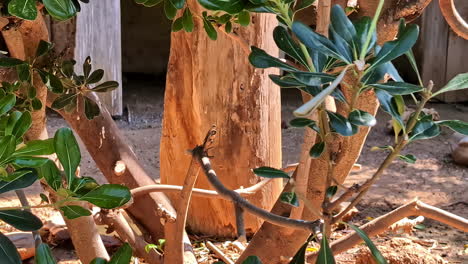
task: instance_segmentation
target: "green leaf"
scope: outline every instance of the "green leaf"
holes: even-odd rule
[[[22,261],[20,256],[16,248],[16,247],[4,234],[0,233],[0,259],[2,260],[2,264],[22,264]]]
[[[100,258],[94,258],[96,259],[92,260],[90,264],[105,264],[109,263],[104,259]]]
[[[248,1],[238,0],[199,0],[198,2],[205,8],[209,10],[218,11],[224,11],[230,14],[234,14],[238,13],[242,11],[246,5]]]
[[[19,174],[20,175],[18,178],[14,179],[11,181],[6,181],[0,180],[0,194],[3,193],[10,191],[24,188],[28,187],[34,183],[38,178],[36,171],[32,169],[20,169],[15,172],[18,172],[27,171],[27,173]]]
[[[122,206],[130,200],[131,196],[130,192],[128,188],[124,186],[115,184],[104,184],[82,196],[80,199],[81,200],[87,201],[99,207],[107,209],[111,209]]]
[[[316,124],[317,123],[313,120],[306,118],[297,118],[290,121],[290,125],[293,127],[304,127]]]
[[[191,12],[189,8],[185,8],[182,18],[182,21],[184,29],[187,32],[192,32],[194,28],[194,26],[193,17]]]
[[[166,17],[170,20],[172,20],[175,16],[177,12],[177,10],[171,2],[170,0],[164,0],[164,10]]]
[[[314,145],[310,150],[309,155],[313,158],[319,158],[323,153],[325,149],[325,142],[321,141],[321,142],[314,144]]]
[[[60,110],[61,109],[62,109],[68,105],[73,104],[74,102],[76,103],[77,98],[78,94],[74,93],[70,93],[72,94],[66,94],[62,95],[55,99],[51,106],[52,108]]]
[[[43,243],[41,243],[36,249],[36,254],[35,258],[36,264],[55,264],[57,263],[54,258],[52,252],[50,248],[47,244]]]
[[[8,4],[8,11],[10,14],[23,19],[28,20],[35,20],[37,16],[36,1],[34,0],[11,0]]]
[[[63,89],[63,85],[59,78],[54,75],[51,73],[46,72],[42,71],[38,71],[44,84],[46,85],[48,89],[54,93],[59,94],[63,93],[64,87]]]
[[[246,258],[242,263],[243,264],[262,264],[261,260],[256,256],[250,256]]]
[[[48,160],[47,158],[37,157],[17,157],[19,158],[15,158],[12,162],[14,165],[20,168],[37,168],[42,166],[46,164]]]
[[[0,210],[0,219],[17,229],[24,231],[34,231],[40,229],[43,225],[40,219],[34,215],[30,212],[22,210]]]
[[[325,99],[328,95],[330,95],[341,82],[344,77],[346,72],[348,68],[345,68],[336,78],[330,85],[317,95],[312,98],[312,99],[294,111],[293,114],[298,117],[305,117],[311,114]]]
[[[337,192],[338,188],[338,186],[334,185],[335,186],[330,186],[326,191],[326,195],[328,198],[332,198]]]
[[[56,19],[61,20],[66,20],[76,15],[77,11],[75,6],[71,0],[44,0],[42,1],[46,9],[50,15]]]
[[[415,93],[423,90],[423,87],[404,82],[388,82],[386,83],[371,84],[368,86],[372,86],[378,89],[384,90],[385,91],[393,95],[406,95]]]
[[[305,255],[309,242],[308,240],[307,242],[303,244],[299,250],[298,250],[289,263],[290,264],[305,264]],[[316,263],[320,263],[320,264],[322,263],[318,262]]]
[[[275,42],[279,49],[280,49],[303,65],[307,67],[308,67],[307,59],[305,57],[298,44],[293,40],[291,36],[285,28],[281,26],[277,26],[274,30],[273,33],[273,37]]]
[[[52,160],[49,160],[42,166],[37,169],[40,178],[44,178],[49,186],[54,190],[56,191],[60,188],[62,187],[62,177],[60,173],[60,172],[55,164]]]
[[[302,87],[305,85],[299,82],[294,78],[289,75],[285,76],[282,76],[270,74],[269,76],[271,80],[282,88],[295,88]]]
[[[360,126],[370,126],[370,127],[374,126],[377,122],[374,116],[367,112],[360,110],[356,110],[358,109],[354,110],[350,113],[348,118],[349,122],[355,125]]]
[[[46,203],[50,203],[50,201],[48,197],[48,196],[43,193],[38,194],[40,195],[41,201],[42,202]]]
[[[348,61],[350,62],[353,61],[353,56],[355,53],[353,55],[353,44],[349,44],[343,37],[338,34],[332,26],[330,26],[329,29],[329,38],[335,46],[336,47],[336,51]]]
[[[294,22],[292,28],[293,31],[302,43],[312,50],[316,50],[328,56],[341,60],[348,64],[352,63],[346,59],[343,55],[339,54],[336,47],[330,40],[323,36],[313,31],[312,31],[310,27],[300,22]]]
[[[330,126],[338,133],[344,136],[350,136],[355,134],[355,131],[353,131],[353,128],[350,122],[346,118],[339,114],[328,111],[327,111],[330,121]]]
[[[443,87],[438,91],[431,96],[435,96],[446,92],[459,90],[468,88],[468,73],[461,73],[456,76],[452,79]]]
[[[248,26],[250,23],[250,14],[249,12],[244,10],[245,11],[241,11],[238,15],[238,23],[242,26]]]
[[[185,0],[170,0],[173,6],[178,9],[182,9],[183,8],[185,4]]]
[[[64,75],[69,78],[71,78],[73,76],[74,70],[74,66],[76,62],[73,60],[69,60],[71,61],[64,61],[62,64],[61,70],[63,74]]]
[[[37,156],[38,155],[49,155],[55,153],[54,143],[54,139],[48,139],[46,140],[36,140],[27,142],[25,146],[15,151],[13,154],[14,157]]]
[[[164,0],[145,0],[147,1],[142,4],[146,7],[153,7],[157,5],[163,1]]]
[[[73,205],[69,205],[67,206],[63,206],[59,208],[68,219],[74,219],[78,218],[82,216],[90,216],[91,214],[92,213],[88,210],[80,206]]]
[[[8,94],[0,99],[0,116],[3,115],[9,111],[15,106],[16,102],[16,96],[13,94]]]
[[[426,139],[432,138],[438,136],[440,133],[440,129],[438,125],[434,122],[433,123],[432,117],[431,115],[428,115],[424,116],[419,120],[417,122],[410,134],[409,142],[410,141],[412,141]]]
[[[11,157],[15,150],[16,146],[16,140],[14,136],[8,135],[9,136],[5,136],[0,139],[0,163],[4,163],[8,161]]]
[[[172,32],[177,32],[183,29],[183,17],[178,17],[180,18],[175,19],[172,24],[172,29],[171,27]]]
[[[16,70],[18,75],[18,79],[22,82],[27,82],[29,81],[31,76],[30,72],[30,68],[29,64],[25,63],[16,66]],[[35,89],[30,83],[28,88],[33,90],[35,93]],[[32,96],[31,97],[29,92],[27,97],[31,98],[35,96],[35,94]]]
[[[36,57],[38,57],[42,56],[46,54],[52,49],[53,45],[52,43],[42,40],[41,39],[36,50]]]
[[[354,46],[354,40],[356,37],[356,29],[343,10],[340,5],[335,5],[332,7],[331,14],[331,20],[330,18],[331,25],[336,33],[342,37],[350,46]]]
[[[24,61],[14,58],[7,57],[4,57],[0,58],[0,67],[8,68],[15,67],[17,66],[25,63]],[[27,0],[22,0],[25,1]]]
[[[408,163],[414,164],[416,161],[417,160],[415,156],[411,154],[406,154],[408,155],[400,155],[398,156],[400,160],[402,160]]]
[[[225,25],[225,31],[228,35],[232,30],[232,25],[231,21],[228,21]]]
[[[98,85],[91,90],[94,92],[107,92],[117,89],[119,85],[119,83],[115,81],[108,81]]]
[[[255,67],[260,68],[266,68],[275,67],[288,71],[297,71],[297,69],[292,66],[288,65],[287,63],[283,62],[279,59],[269,55],[263,50],[253,46],[251,48],[251,52],[249,56],[249,60],[251,64]]]
[[[317,259],[317,264],[335,264],[335,262],[333,254],[330,247],[326,236],[324,235],[323,235],[320,248]]]
[[[112,257],[108,263],[111,264],[129,264],[132,256],[132,250],[129,244],[128,243],[124,243],[119,249]]]
[[[98,69],[91,73],[91,75],[87,78],[86,83],[89,84],[93,84],[98,82],[101,81],[104,75],[104,70],[100,69]]]
[[[466,135],[468,135],[468,123],[466,122],[461,121],[457,120],[443,120],[445,121],[440,121],[434,122],[437,124],[441,126],[445,126],[459,133]]]
[[[404,54],[411,49],[414,44],[415,44],[419,34],[419,28],[416,24],[412,24],[407,26],[397,39],[393,41],[387,42],[383,45],[382,49],[378,52],[374,60],[371,65],[368,69],[368,71],[380,65],[390,61]]]
[[[70,128],[60,128],[55,134],[54,140],[56,153],[64,169],[66,177],[68,184],[71,184],[75,177],[75,173],[77,168],[80,163],[81,159],[81,155],[80,151],[79,146]]]
[[[280,196],[280,200],[283,202],[291,205],[297,207],[299,206],[299,201],[296,193],[294,192],[282,192]]]
[[[325,73],[321,73],[307,72],[298,71],[296,72],[292,72],[291,75],[297,80],[303,84],[307,86],[320,86],[323,84],[334,81],[336,77]]]
[[[379,264],[386,264],[387,262],[386,260],[374,244],[370,239],[365,232],[356,226],[351,224],[347,224],[363,239],[367,246],[370,250],[375,261]]]
[[[93,117],[99,116],[100,112],[100,108],[99,108],[98,104],[89,98],[85,96],[84,99],[85,104],[84,111],[85,109],[85,114],[88,120],[91,120],[95,118]]]
[[[401,127],[404,127],[404,123],[399,112],[397,103],[393,96],[388,93],[388,92],[381,90],[376,90],[376,95],[381,105],[381,108],[386,112],[391,115],[393,119],[397,121]]]
[[[310,6],[316,1],[314,0],[304,0],[300,1],[300,2],[296,4],[295,9],[294,11],[297,12]]]
[[[203,16],[203,20],[204,28],[207,34],[210,39],[215,40],[217,39],[217,32],[216,30],[210,21],[209,22],[206,16]]]
[[[34,111],[37,111],[43,108],[41,107],[43,106],[41,101],[37,98],[33,98],[31,102],[31,104],[33,108]]]
[[[70,190],[75,193],[81,196],[84,195],[97,188],[99,185],[96,181],[96,180],[90,177],[82,177],[73,181],[71,187],[70,185]]]
[[[355,22],[354,25],[356,32],[355,41],[358,54],[360,54],[363,47],[364,47],[368,33],[370,29],[372,21],[369,17],[365,16]],[[371,40],[368,47],[366,51],[366,54],[371,50],[373,49],[376,43],[377,37],[376,31],[374,30]]]
[[[284,171],[269,167],[264,166],[254,169],[253,170],[254,174],[255,174],[260,177],[269,178],[284,178],[288,179],[291,177],[286,173]]]
[[[20,138],[28,131],[32,124],[32,119],[31,115],[29,111],[25,111],[27,112],[23,112],[21,116],[16,122],[12,130],[12,135],[16,137],[17,139]]]

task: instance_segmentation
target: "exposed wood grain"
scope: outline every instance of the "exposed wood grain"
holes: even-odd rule
[[[279,71],[272,69],[254,69],[247,60],[247,55],[237,42],[220,32],[216,41],[210,40],[204,31],[202,21],[195,20],[196,25],[193,33],[178,32],[172,33],[170,58],[168,68],[161,147],[161,183],[181,185],[191,157],[185,151],[192,148],[203,139],[205,133],[213,124],[218,127],[218,143],[210,153],[214,157],[212,162],[215,170],[222,176],[222,181],[229,189],[237,189],[241,186],[249,186],[260,181],[250,170],[261,165],[281,168],[280,94],[279,88],[271,83],[267,75]],[[222,200],[194,197],[188,218],[188,226],[192,231],[205,234],[236,237],[234,208],[231,203]],[[252,45],[262,48],[273,55],[278,55],[278,50],[270,34],[277,23],[274,16],[253,15],[252,24],[247,28],[233,30]],[[260,207],[270,209],[281,190],[281,181],[274,180],[248,200]],[[255,232],[263,221],[246,214],[245,224],[248,233]],[[202,13],[201,7],[193,1],[188,1],[193,13]],[[196,183],[198,188],[211,188],[206,178],[202,178]],[[172,200],[177,200],[177,196],[171,195]]]
[[[76,36],[75,59],[79,68],[87,56],[91,56],[95,70],[99,68],[104,69],[105,73],[103,80],[114,80],[122,84],[121,47],[121,30],[120,1],[110,0],[100,0],[98,1],[92,1],[88,4],[82,4],[82,11],[77,15]],[[99,94],[101,100],[108,109],[111,115],[122,115],[122,85],[119,88],[110,93]]]

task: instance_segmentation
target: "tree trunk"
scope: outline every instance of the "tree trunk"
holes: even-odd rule
[[[214,41],[210,40],[204,30],[202,21],[196,19],[194,33],[176,32],[171,35],[171,51],[168,68],[161,147],[161,183],[182,185],[190,162],[190,156],[185,152],[202,141],[204,136],[213,124],[218,127],[217,144],[210,154],[213,158],[213,165],[225,185],[232,189],[257,183],[260,179],[253,174],[251,169],[261,166],[281,167],[280,94],[279,87],[273,85],[267,75],[279,72],[274,69],[255,69],[249,64],[246,53],[237,41],[218,30],[218,39]],[[188,215],[188,226],[194,232],[210,235],[229,237],[235,236],[235,218],[232,204],[223,200],[194,197]],[[261,48],[273,55],[278,55],[278,50],[272,38],[272,32],[277,23],[274,15],[252,15],[252,23],[246,28],[235,28],[234,32],[250,44]],[[262,191],[248,199],[255,204],[269,210],[281,191],[281,181],[277,180],[264,187]],[[245,224],[247,233],[254,233],[260,226],[262,221],[246,214]],[[209,182],[201,176],[195,186],[199,188],[211,188]],[[202,8],[192,0],[187,2],[194,13],[201,14]],[[176,205],[177,196],[171,196]]]

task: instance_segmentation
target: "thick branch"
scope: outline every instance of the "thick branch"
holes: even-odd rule
[[[463,38],[468,40],[468,24],[464,19],[459,13],[456,8],[454,2],[454,0],[439,0],[439,5],[443,15],[453,31],[459,36]]]

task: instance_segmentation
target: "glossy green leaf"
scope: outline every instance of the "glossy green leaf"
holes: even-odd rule
[[[228,35],[232,30],[232,25],[231,21],[228,21],[225,26],[225,31]]]
[[[0,210],[0,220],[2,220],[13,227],[22,231],[34,231],[40,229],[43,225],[40,219],[30,212],[23,210]]]
[[[317,123],[313,120],[306,118],[297,118],[290,121],[290,125],[293,127],[306,127],[312,125]]]
[[[369,70],[394,59],[404,54],[410,50],[416,42],[419,34],[419,28],[416,24],[408,25],[396,40],[385,43],[380,51],[376,55],[375,59],[370,66]]]
[[[303,84],[307,86],[319,86],[326,83],[334,81],[336,77],[325,73],[321,73],[307,72],[298,71],[296,72],[292,72],[291,75],[297,80]]]
[[[16,70],[18,77],[18,79],[22,82],[27,82],[30,80],[31,76],[30,68],[29,64],[24,63],[16,66]],[[34,93],[37,91],[30,84],[28,88],[32,88],[32,90]],[[29,92],[27,97],[31,98],[35,96],[35,94],[32,97]],[[23,85],[25,85],[24,83]]]
[[[80,206],[73,205],[69,205],[67,206],[63,206],[59,208],[68,219],[74,219],[78,218],[82,216],[90,216],[91,214],[92,213],[88,210]]]
[[[66,77],[71,78],[73,76],[74,70],[74,66],[76,62],[73,60],[68,60],[70,61],[66,61],[62,62],[61,71]]]
[[[48,159],[47,158],[37,157],[16,157],[12,162],[14,165],[20,168],[36,168],[40,167],[44,165],[48,162]]]
[[[100,108],[99,108],[98,104],[91,99],[87,97],[82,97],[84,98],[85,106],[84,105],[85,114],[88,120],[91,120],[95,118],[93,117],[99,116],[100,112]]]
[[[104,75],[104,70],[100,69],[98,69],[96,70],[90,74],[90,76],[86,79],[86,83],[89,84],[93,84],[98,82],[101,81]]]
[[[383,110],[392,116],[393,119],[397,121],[400,125],[400,126],[404,127],[404,123],[401,116],[399,112],[397,103],[392,95],[391,96],[388,92],[381,90],[376,90],[376,94],[379,101]]]
[[[38,57],[42,56],[46,54],[52,49],[53,45],[52,43],[42,40],[41,39],[36,50],[36,57]]]
[[[63,89],[63,85],[59,78],[54,75],[51,73],[46,72],[42,71],[38,71],[38,72],[41,77],[43,82],[47,87],[48,89],[54,93],[59,94],[63,93],[64,87]]]
[[[91,73],[92,67],[91,62],[91,58],[89,55],[85,60],[83,64],[83,74],[85,79],[87,79],[88,78],[90,73]]]
[[[49,155],[54,153],[55,151],[54,144],[54,140],[52,139],[49,139],[45,140],[36,140],[27,142],[25,146],[19,149],[14,152],[13,156],[18,157],[30,156],[45,155]]]
[[[3,115],[9,111],[15,106],[16,100],[16,96],[13,94],[8,94],[0,99],[0,116]]]
[[[291,205],[297,207],[299,206],[299,201],[296,193],[294,192],[282,192],[280,196],[280,200],[283,202]]]
[[[35,260],[36,264],[55,264],[57,263],[54,258],[52,252],[50,248],[47,244],[43,243],[41,243],[36,249],[36,253]]]
[[[172,24],[171,31],[173,32],[177,32],[183,29],[183,17],[178,17],[180,18],[175,19]]]
[[[27,112],[23,112],[21,116],[16,122],[14,126],[13,125],[12,135],[16,137],[17,139],[21,137],[28,131],[32,124],[32,117],[30,112],[26,111]]]
[[[11,15],[27,20],[35,20],[37,16],[36,1],[34,0],[11,0],[8,4],[8,11]]]
[[[260,177],[269,178],[284,178],[288,179],[291,177],[286,173],[284,171],[269,167],[263,166],[265,167],[261,167],[254,169],[253,170],[254,174],[255,174]]]
[[[76,7],[75,6],[71,0],[42,0],[43,3],[46,9],[50,15],[56,19],[61,20],[66,20],[76,15],[77,11]]]
[[[350,46],[352,46],[356,37],[356,29],[343,10],[340,5],[334,5],[331,10],[331,20],[330,18],[331,25],[336,33],[342,37]]]
[[[305,85],[301,83],[296,80],[296,79],[289,75],[285,76],[282,76],[270,74],[269,76],[272,81],[276,84],[282,88],[296,88],[304,86]]]
[[[182,23],[185,31],[188,32],[192,32],[194,28],[193,16],[189,8],[185,8],[182,18]]]
[[[41,107],[43,106],[41,101],[37,98],[33,98],[31,102],[31,104],[33,108],[34,111],[37,111],[43,108]]]
[[[181,9],[185,6],[185,2],[187,1],[183,0],[170,0],[173,6],[178,9]]]
[[[16,138],[10,135],[6,136],[5,136],[0,139],[0,163],[6,163],[11,157],[15,150],[16,146]]]
[[[55,164],[52,160],[49,160],[42,166],[37,169],[40,178],[44,178],[47,183],[52,189],[56,191],[60,188],[62,187],[62,177],[60,173],[60,172]]]
[[[335,264],[335,260],[332,252],[330,247],[326,236],[324,235],[323,235],[319,252],[317,258],[316,264]]]
[[[1,58],[0,59],[0,67],[11,68],[11,67],[15,67],[17,66],[26,63],[23,61],[15,58],[7,57],[3,57]]]
[[[0,259],[2,264],[22,264],[22,261],[16,247],[4,234],[0,233]]]
[[[20,173],[18,178],[14,179],[11,181],[6,181],[0,180],[0,194],[3,193],[10,191],[24,188],[28,187],[34,183],[38,178],[36,171],[32,169],[20,169],[16,171],[27,171],[27,173],[21,174]]]
[[[115,81],[108,81],[98,85],[91,90],[94,92],[107,92],[117,89],[119,85],[119,83]]]
[[[351,62],[353,61],[355,52],[353,50],[353,44],[348,43],[343,37],[338,34],[332,26],[330,26],[329,29],[329,38],[335,46],[338,53],[346,59],[346,61]]]
[[[310,157],[315,158],[319,158],[323,153],[325,149],[325,142],[322,141],[315,144],[311,148],[309,153]]]
[[[43,193],[38,194],[40,195],[41,201],[42,202],[46,203],[50,203],[50,201],[48,197],[48,196]]]
[[[217,32],[213,25],[210,21],[208,21],[206,16],[203,16],[203,22],[205,31],[210,39],[215,40],[217,39]]]
[[[443,120],[445,121],[440,121],[434,122],[437,124],[441,126],[445,126],[459,133],[466,135],[468,135],[468,123],[458,120]]]
[[[298,250],[289,263],[290,264],[305,264],[305,255],[309,242],[308,240],[307,242],[303,244],[299,250]]]
[[[66,94],[62,95],[55,99],[51,106],[52,108],[60,110],[61,109],[62,109],[68,105],[75,103],[76,105],[76,102],[78,94],[74,93],[70,93],[72,94]]]
[[[410,138],[409,139],[410,141],[426,139],[432,138],[437,136],[440,134],[440,130],[439,125],[438,125],[432,120],[432,116],[431,115],[428,115],[424,116],[419,120],[417,122],[410,134]]]
[[[359,55],[361,52],[361,50],[365,44],[366,40],[366,38],[370,29],[371,24],[372,20],[368,17],[362,17],[361,19],[357,20],[354,24],[356,31],[355,41],[357,50]],[[366,54],[371,50],[373,49],[376,43],[377,37],[376,31],[374,30],[371,40],[367,49]]]
[[[238,15],[238,23],[242,26],[248,26],[250,23],[250,13],[247,11],[241,11]]]
[[[360,239],[363,239],[367,246],[370,250],[375,261],[379,264],[387,264],[387,262],[386,260],[374,244],[370,239],[365,232],[356,226],[351,224],[347,224],[362,238]]]
[[[241,12],[244,8],[247,5],[245,4],[249,1],[237,0],[199,0],[198,2],[205,8],[209,10],[218,11],[224,11],[231,14],[235,14]]]
[[[267,2],[269,0],[249,0],[250,2],[251,3],[255,5],[261,5]]]
[[[326,195],[328,198],[332,198],[337,192],[338,188],[338,186],[334,185],[335,186],[330,186],[326,191]]]
[[[368,72],[363,76],[361,80],[363,84],[368,84],[377,83],[383,80],[386,74],[387,74],[395,81],[399,82],[403,82],[403,80],[394,66],[391,62],[387,62],[387,63],[380,65],[377,67]]]
[[[367,112],[360,110],[356,110],[358,109],[354,110],[350,113],[348,118],[349,122],[355,125],[360,126],[374,126],[377,122],[374,116]]]
[[[170,0],[164,0],[164,10],[166,17],[170,20],[172,20],[175,16],[177,12],[177,10],[171,2]]]
[[[111,264],[129,264],[132,256],[132,249],[128,243],[124,243],[119,249],[111,258],[108,263]]]
[[[334,113],[330,111],[327,111],[328,116],[330,120],[330,125],[333,129],[336,132],[344,136],[350,136],[355,134],[355,130],[354,132],[353,130],[352,124],[349,122],[350,121],[338,113]]]
[[[257,68],[266,68],[275,67],[288,71],[297,71],[297,69],[292,66],[291,66],[277,58],[274,57],[268,54],[263,50],[252,46],[251,48],[251,52],[249,56],[249,60],[252,65]]]
[[[330,40],[323,36],[313,31],[312,31],[310,27],[300,22],[294,22],[292,28],[293,31],[303,44],[307,46],[310,50],[316,50],[326,55],[343,61],[347,63],[347,64],[351,63],[342,55],[337,51],[336,47]]]
[[[416,161],[417,160],[415,156],[411,154],[406,154],[408,155],[399,155],[398,157],[399,159],[404,161],[408,163],[414,164]]]
[[[109,263],[104,259],[100,258],[96,258],[89,263],[91,264],[105,264]]]
[[[55,134],[54,139],[56,154],[64,169],[66,177],[68,184],[71,184],[73,179],[75,178],[75,174],[76,170],[80,163],[81,159],[81,155],[79,147],[71,129],[67,128],[60,128]]]
[[[107,209],[111,209],[122,206],[130,200],[131,196],[130,192],[128,188],[124,186],[115,184],[104,184],[93,190],[89,192],[80,198],[82,200],[87,201],[99,207]]]
[[[393,95],[406,95],[422,91],[423,87],[404,82],[386,82],[388,83],[383,83],[371,84],[369,85],[382,90],[383,90]]]
[[[279,49],[280,49],[303,65],[307,67],[308,65],[307,60],[304,55],[300,48],[300,46],[294,41],[292,37],[285,28],[281,26],[277,26],[274,30],[273,33],[273,37],[275,42]]]
[[[435,96],[446,92],[459,90],[468,88],[468,73],[462,73],[457,75],[452,79],[443,87],[439,90],[432,95]]]
[[[70,187],[71,190],[75,193],[81,196],[82,196],[99,187],[99,185],[96,181],[96,180],[90,177],[82,177],[73,181],[71,186]]]

